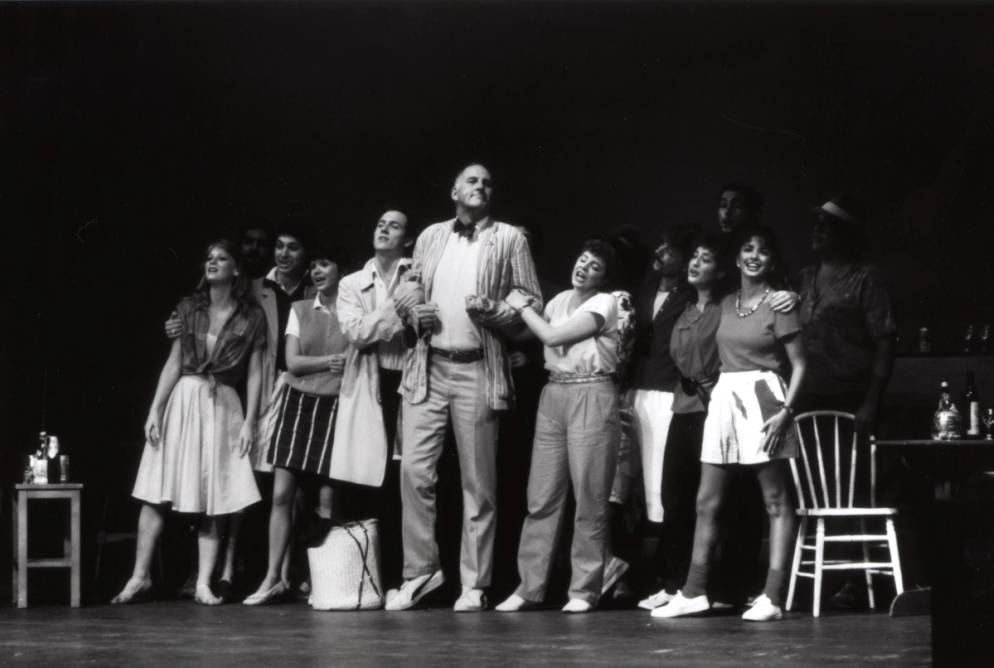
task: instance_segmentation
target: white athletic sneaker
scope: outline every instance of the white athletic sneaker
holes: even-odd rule
[[[752,606],[742,615],[742,619],[748,621],[773,621],[782,619],[783,615],[781,607],[773,604],[765,594],[758,597]]]
[[[397,611],[410,609],[418,603],[424,597],[444,584],[445,579],[441,569],[431,574],[421,576],[405,581],[397,593],[386,602],[385,609],[389,611]]]
[[[678,592],[668,604],[667,604],[652,610],[651,615],[656,618],[672,618],[697,614],[707,611],[710,607],[706,594],[691,598],[684,597],[682,592]]]
[[[562,609],[562,612],[569,614],[577,614],[589,612],[593,610],[593,605],[582,599],[570,599]]]
[[[661,589],[660,591],[642,600],[638,603],[638,607],[645,610],[653,610],[669,603],[676,595],[667,593],[665,589]]]
[[[455,603],[453,609],[456,612],[479,612],[487,609],[487,601],[486,596],[482,589],[463,587],[462,593],[459,598]]]
[[[498,612],[513,612],[529,610],[538,606],[539,604],[533,601],[530,601],[521,597],[516,594],[511,594],[508,598],[494,608]]]

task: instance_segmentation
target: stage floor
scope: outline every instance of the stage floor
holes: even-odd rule
[[[0,665],[186,666],[191,665],[350,666],[407,663],[411,665],[651,665],[696,666],[789,665],[793,666],[862,665],[930,665],[930,626],[928,616],[891,618],[884,614],[830,614],[815,621],[808,613],[794,613],[782,622],[752,625],[732,616],[656,621],[645,611],[624,610],[569,616],[554,610],[520,613],[455,614],[446,608],[406,612],[315,612],[301,602],[253,609],[238,604],[209,609],[183,600],[122,607],[103,605],[76,609],[53,607],[0,609]]]

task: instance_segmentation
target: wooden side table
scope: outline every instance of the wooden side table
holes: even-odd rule
[[[81,493],[84,485],[77,483],[54,483],[50,484],[16,484],[12,502],[13,547],[14,551],[12,562],[13,570],[12,592],[14,601],[19,609],[27,607],[28,597],[28,570],[32,568],[71,568],[70,602],[72,607],[80,607],[81,525]],[[63,558],[45,559],[29,558],[27,553],[28,543],[28,502],[37,499],[67,499],[71,503],[67,530],[64,536],[64,554]]]

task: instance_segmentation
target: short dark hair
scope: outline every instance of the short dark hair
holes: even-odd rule
[[[681,252],[685,260],[690,258],[689,256],[693,249],[691,243],[700,230],[700,226],[692,224],[674,224],[664,226],[659,235],[659,245],[667,244]]]
[[[407,208],[392,202],[387,202],[381,207],[380,212],[374,224],[374,230],[383,214],[390,211],[395,211],[405,216],[406,222],[404,229],[405,241],[413,241],[417,238],[420,228],[416,224],[411,214],[409,214]]]
[[[769,275],[768,282],[770,286],[776,289],[784,289],[787,285],[787,277],[788,273],[786,263],[778,236],[771,226],[759,224],[745,226],[736,233],[735,240],[733,261],[746,243],[753,238],[758,238],[765,244],[770,254],[772,262],[772,268]]]
[[[239,221],[236,228],[239,238],[243,238],[250,230],[263,230],[271,239],[273,235],[273,229],[271,224],[266,218],[260,217],[250,217]]]
[[[324,259],[332,262],[336,264],[339,270],[339,274],[343,276],[351,272],[352,268],[352,258],[346,249],[342,246],[337,244],[319,243],[313,248],[308,250],[308,254],[310,261],[314,261]]]
[[[276,227],[274,235],[274,239],[283,236],[293,237],[304,247],[305,251],[309,254],[315,244],[315,229],[313,224],[307,219],[299,217],[290,217],[280,222]]]
[[[600,287],[600,291],[609,292],[614,289],[617,282],[619,270],[619,255],[614,243],[602,237],[593,237],[587,239],[583,244],[580,253],[588,252],[598,257],[604,264],[604,281]]]
[[[755,214],[763,210],[764,202],[764,197],[754,186],[740,181],[732,181],[724,185],[720,190],[718,194],[719,199],[726,192],[730,191],[739,193],[743,196],[751,214]]]

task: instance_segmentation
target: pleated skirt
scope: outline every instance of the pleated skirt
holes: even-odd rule
[[[223,515],[236,512],[260,500],[249,457],[238,453],[238,440],[243,421],[242,408],[235,389],[222,384],[216,384],[213,389],[210,382],[202,376],[184,375],[177,382],[170,396],[163,416],[161,438],[156,446],[146,442],[133,491],[134,497],[152,504],[170,503],[174,511],[212,515]]]
[[[273,466],[329,477],[338,400],[338,395],[326,396],[308,394],[286,385],[280,398],[278,417],[274,426],[267,461]]]

